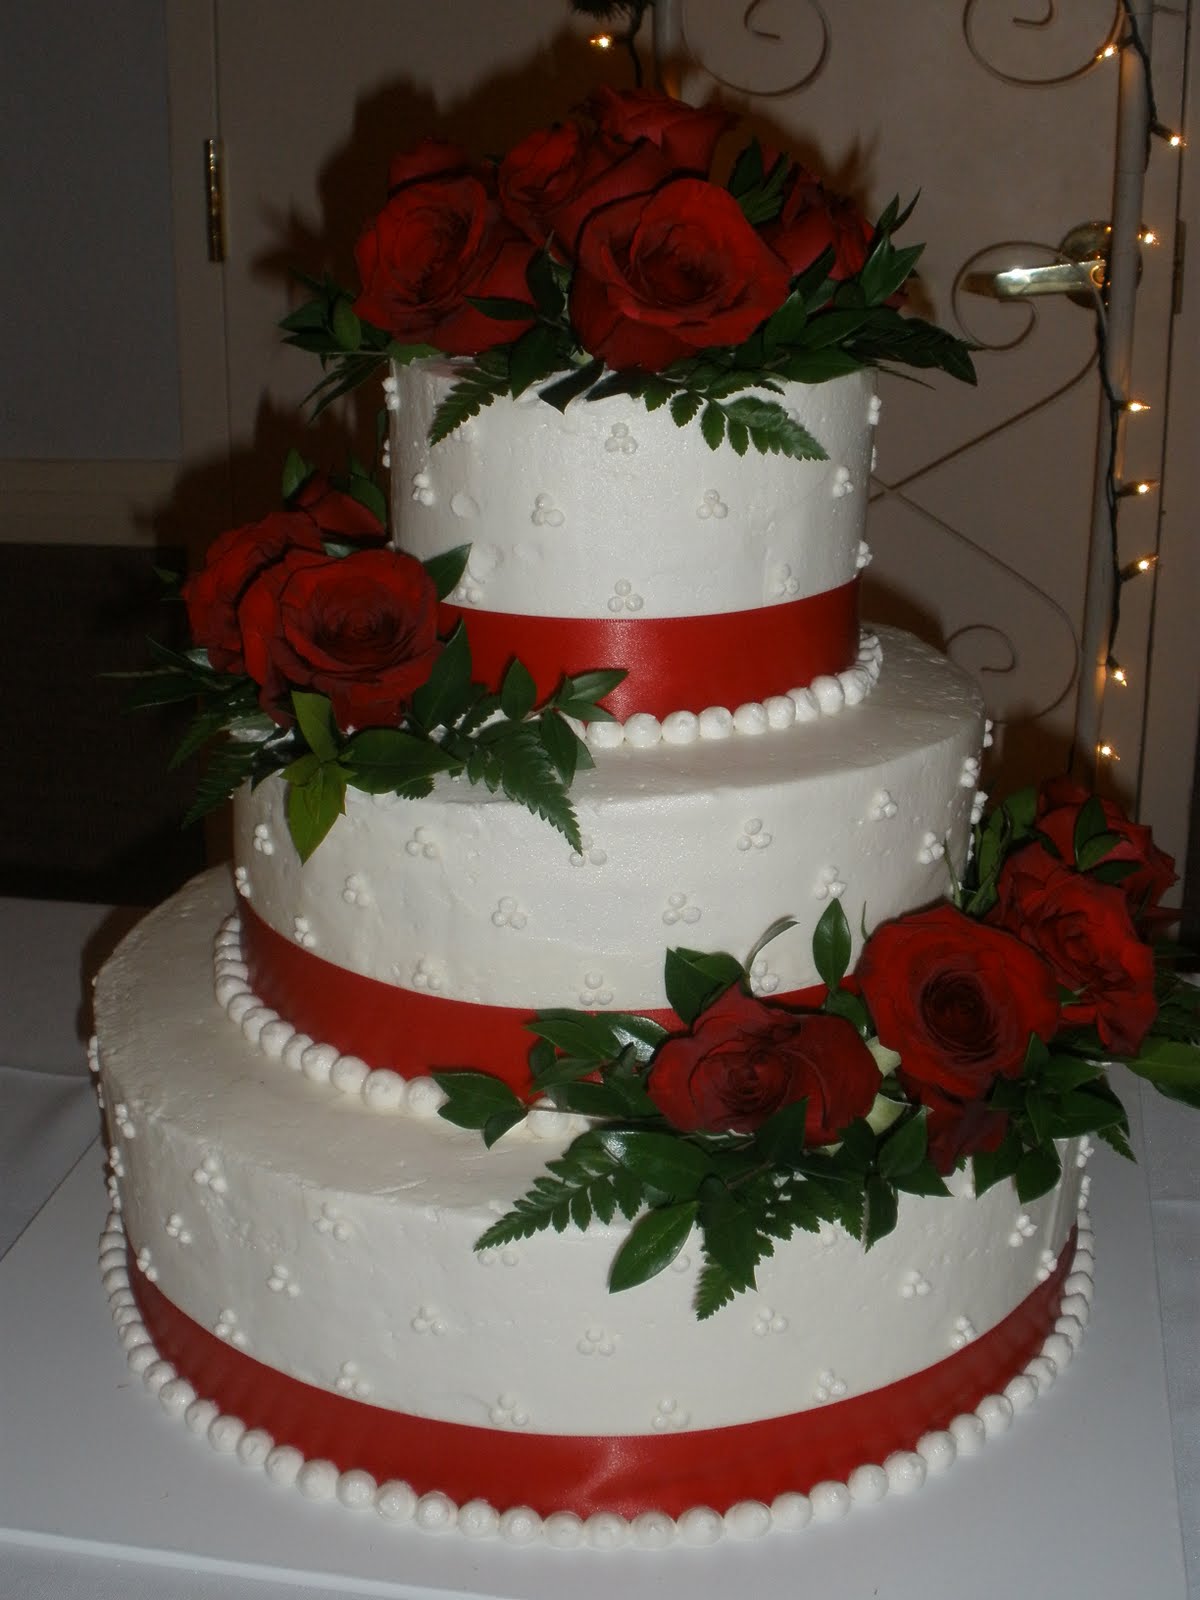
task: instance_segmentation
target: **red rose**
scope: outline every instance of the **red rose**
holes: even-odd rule
[[[216,671],[238,673],[246,669],[237,609],[246,590],[262,572],[281,560],[290,550],[302,549],[323,558],[320,529],[309,516],[294,512],[275,512],[259,522],[229,531],[217,539],[208,551],[204,568],[187,581],[182,590],[194,642],[207,651],[210,663]]]
[[[1102,863],[1116,862],[1132,864],[1135,868],[1118,885],[1134,915],[1157,906],[1162,896],[1177,880],[1174,859],[1155,846],[1150,829],[1131,821],[1114,801],[1101,799],[1106,830],[1117,835],[1117,843],[1100,859]],[[1074,862],[1074,830],[1080,811],[1090,797],[1087,790],[1065,778],[1046,781],[1039,794],[1036,826],[1052,843],[1063,861],[1069,865]]]
[[[281,721],[288,715],[279,702],[288,687],[313,690],[330,698],[335,719],[342,729],[396,725],[407,710],[413,691],[426,681],[440,648],[436,633],[437,589],[419,562],[399,551],[358,551],[342,559],[314,558],[306,552],[293,552],[250,587],[239,609],[248,671],[262,685],[264,706]]]
[[[705,347],[741,344],[786,297],[790,277],[784,263],[764,244],[727,191],[700,179],[672,179],[652,194],[617,201],[594,212],[582,229],[571,297],[571,316],[586,350],[617,370],[657,371]]]
[[[426,136],[413,150],[399,153],[393,157],[389,167],[388,188],[389,197],[401,188],[412,182],[433,177],[472,175],[482,178],[486,185],[486,169],[479,169],[465,150],[449,141]]]
[[[953,1172],[963,1158],[976,1153],[996,1151],[1008,1131],[1008,1113],[989,1106],[981,1100],[961,1101],[925,1085],[918,1097],[927,1110],[927,1153],[936,1170],[943,1175]]]
[[[244,593],[259,575],[294,549],[323,555],[323,540],[330,538],[352,543],[383,543],[387,532],[371,512],[350,497],[332,489],[323,474],[313,474],[296,495],[287,511],[275,513],[259,522],[225,533],[209,549],[204,568],[185,584],[183,592],[193,639],[208,652],[210,662],[217,671],[240,672],[246,669],[242,638],[237,612]]]
[[[674,170],[707,174],[720,136],[736,119],[720,108],[696,108],[652,90],[617,91],[603,86],[588,99],[587,106],[602,132],[631,146],[643,138],[659,148]]]
[[[1152,950],[1136,935],[1121,888],[1104,884],[1059,863],[1046,850],[1034,845],[1021,849],[1004,864],[997,883],[999,901],[989,917],[1009,930],[1046,962],[1059,983],[1076,996],[1062,1008],[1066,1025],[1094,1025],[1104,1046],[1118,1054],[1135,1055],[1158,1012],[1153,990],[1154,963]]]
[[[802,167],[796,165],[788,179],[780,215],[762,229],[762,237],[786,262],[793,276],[803,272],[828,248],[833,248],[835,257],[828,276],[839,281],[859,272],[867,259],[873,230],[852,200],[829,193],[815,176]]]
[[[322,540],[362,545],[381,545],[386,542],[386,529],[369,509],[351,496],[334,489],[323,473],[313,473],[290,501],[290,510],[304,513],[317,530]]]
[[[765,1004],[733,987],[701,1014],[688,1034],[669,1038],[658,1050],[647,1081],[647,1091],[665,1117],[679,1130],[751,1132],[779,1108],[807,1098],[805,1137],[809,1145],[831,1144],[853,1120],[868,1114],[881,1083],[878,1067],[853,1026],[842,1018],[815,1012],[794,1011]]]
[[[1032,1033],[1047,1042],[1056,1032],[1060,1019],[1056,982],[1048,964],[1009,934],[973,920],[947,904],[882,925],[869,939],[855,972],[882,1042],[902,1056],[899,1075],[905,1087],[924,1103],[928,1087],[961,1100],[983,1100],[996,1077],[1019,1077]]]
[[[363,286],[354,308],[361,317],[406,344],[431,344],[447,354],[473,356],[515,339],[533,325],[532,313],[528,322],[492,319],[469,303],[469,297],[499,297],[529,301],[526,272],[534,250],[500,215],[483,182],[476,176],[447,174],[402,184],[357,242],[355,255]]]
[[[552,237],[562,253],[573,258],[581,227],[593,210],[616,199],[647,192],[672,175],[672,169],[657,147],[645,139],[632,148],[584,131],[572,124],[535,132],[512,149],[500,164],[497,176],[498,199],[505,215],[528,237],[539,245]]]

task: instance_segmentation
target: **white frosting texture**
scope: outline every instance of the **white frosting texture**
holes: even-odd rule
[[[435,1119],[378,1116],[328,1082],[266,1068],[258,1049],[214,1008],[207,971],[213,932],[228,909],[227,880],[218,872],[197,881],[135,931],[102,973],[95,996],[106,1101],[127,1108],[112,1137],[126,1227],[143,1271],[190,1318],[255,1357],[304,1382],[416,1415],[492,1428],[538,1432],[647,1434],[708,1428],[797,1412],[881,1387],[952,1353],[965,1324],[982,1336],[1037,1287],[1046,1252],[1057,1259],[1074,1220],[1081,1173],[1069,1151],[1061,1188],[1025,1207],[1005,1183],[979,1199],[902,1200],[899,1227],[868,1254],[836,1227],[793,1239],[760,1268],[759,1289],[700,1325],[690,1309],[700,1253],[686,1248],[675,1269],[626,1295],[609,1296],[605,1277],[626,1225],[616,1223],[564,1238],[550,1233],[480,1255],[472,1248],[481,1231],[544,1169],[547,1142],[507,1138],[487,1153],[476,1136]]]
[[[642,618],[706,615],[755,609],[826,592],[850,581],[856,574],[868,499],[873,376],[867,371],[817,385],[787,385],[783,396],[750,390],[783,404],[829,452],[826,462],[708,448],[697,424],[678,429],[666,407],[652,413],[631,397],[572,402],[562,414],[530,391],[517,403],[495,403],[431,449],[427,440],[434,412],[453,380],[450,368],[426,363],[393,370],[391,435],[392,525],[397,544],[422,560],[469,542],[472,556],[453,602],[482,610],[553,617]]]
[[[520,806],[461,783],[442,782],[425,801],[348,794],[346,812],[303,866],[286,831],[284,784],[274,778],[237,796],[233,838],[239,885],[257,914],[283,936],[337,966],[406,989],[507,1007],[662,1008],[664,951],[673,942],[745,956],[776,917],[791,914],[799,925],[769,945],[756,984],[762,993],[786,993],[818,982],[810,948],[813,928],[830,896],[841,896],[853,932],[942,897],[949,884],[944,854],[961,863],[967,844],[973,792],[959,783],[965,762],[979,755],[982,708],[974,684],[941,656],[904,634],[883,632],[884,667],[871,699],[844,714],[767,731],[757,738],[599,750],[595,770],[579,774],[571,790],[584,842],[582,853]]]

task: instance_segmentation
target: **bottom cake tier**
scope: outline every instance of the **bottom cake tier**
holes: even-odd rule
[[[424,1505],[433,1522],[469,1505],[476,1520],[610,1517],[799,1519],[918,1482],[1004,1424],[1071,1355],[1089,1311],[1091,1242],[1077,1216],[1082,1174],[1078,1150],[1067,1146],[1060,1186],[1028,1206],[1004,1183],[976,1200],[960,1174],[950,1201],[903,1197],[897,1229],[868,1253],[836,1227],[789,1241],[759,1268],[758,1289],[700,1323],[691,1311],[699,1253],[685,1249],[672,1270],[621,1296],[607,1293],[606,1274],[624,1231],[618,1223],[476,1253],[473,1242],[543,1168],[556,1140],[516,1129],[492,1149],[438,1118],[429,1080],[370,1103],[270,1057],[213,1000],[213,942],[234,898],[225,874],[208,873],[143,922],[105,968],[96,987],[97,1061],[112,1139],[110,1160],[120,1219],[106,1234],[101,1259],[125,1340],[164,1398],[216,1444],[320,1492],[390,1496],[391,1507]]]

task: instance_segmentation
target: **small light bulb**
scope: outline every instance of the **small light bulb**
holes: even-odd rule
[[[1139,572],[1145,572],[1151,569],[1153,562],[1151,558],[1143,557],[1138,560],[1135,564],[1136,568]]]
[[[1095,60],[1102,61],[1113,57],[1117,54],[1118,46],[1114,43],[1108,43],[1098,55]]]
[[[1148,403],[1143,402],[1139,400],[1132,400],[1125,403],[1124,410],[1129,413],[1134,414],[1139,414],[1147,412],[1151,409]]]
[[[592,47],[604,51],[610,50],[614,42],[612,35],[607,33],[600,33],[590,37],[588,42]]]
[[[1111,744],[1105,742],[1098,745],[1097,750],[1098,755],[1104,760],[1119,761],[1120,758]]]
[[[1141,497],[1149,494],[1157,485],[1157,480],[1134,480],[1120,485],[1115,492],[1117,498]]]
[[[1171,132],[1166,140],[1170,147],[1178,149],[1185,147],[1185,141],[1182,135],[1177,132]]]
[[[1119,666],[1111,668],[1110,675],[1114,681],[1124,687],[1128,687],[1128,680],[1124,669]]]
[[[1144,244],[1150,245],[1154,245],[1158,243],[1158,237],[1154,231],[1150,229],[1145,229],[1139,235],[1139,241]]]

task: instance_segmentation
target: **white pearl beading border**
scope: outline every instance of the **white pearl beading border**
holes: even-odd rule
[[[624,744],[640,750],[658,745],[685,746],[701,741],[721,741],[737,735],[755,736],[827,717],[864,702],[879,679],[883,656],[882,647],[876,634],[862,632],[855,665],[835,675],[819,675],[809,685],[760,702],[748,702],[732,710],[722,706],[708,707],[698,713],[678,709],[660,719],[649,713],[636,713],[625,721],[590,722],[583,734],[589,746],[597,750],[614,749]]]
[[[264,1429],[251,1429],[201,1396],[170,1362],[161,1359],[142,1322],[129,1284],[125,1234],[119,1211],[110,1212],[99,1244],[102,1280],[129,1366],[170,1415],[178,1417],[218,1454],[235,1457],[244,1467],[261,1468],[275,1485],[294,1488],[311,1501],[335,1501],[351,1512],[375,1511],[384,1522],[410,1525],[429,1533],[455,1532],[471,1539],[497,1538],[515,1547],[540,1543],[556,1549],[663,1549],[672,1545],[707,1547],[726,1537],[749,1542],[772,1532],[798,1532],[809,1525],[839,1520],[853,1508],[916,1492],[928,1478],[942,1475],[958,1459],[976,1456],[986,1442],[1009,1431],[1014,1417],[1050,1388],[1080,1345],[1093,1299],[1094,1235],[1081,1202],[1075,1259],[1065,1282],[1055,1327],[1038,1354],[999,1393],[984,1397],[974,1411],[954,1418],[947,1429],[924,1434],[913,1451],[894,1452],[882,1464],[866,1463],[852,1471],[845,1482],[820,1482],[806,1494],[782,1493],[771,1504],[744,1500],[722,1514],[705,1505],[691,1508],[677,1518],[650,1510],[630,1519],[606,1511],[584,1518],[566,1510],[543,1517],[523,1504],[500,1510],[479,1499],[459,1505],[436,1490],[420,1495],[402,1480],[380,1483],[363,1470],[340,1471],[332,1461],[307,1459],[294,1447],[278,1446]]]
[[[214,941],[214,993],[218,1004],[251,1045],[272,1061],[276,1061],[316,1083],[326,1084],[341,1093],[358,1098],[369,1112],[386,1115],[405,1115],[426,1120],[435,1117],[448,1098],[431,1076],[407,1078],[388,1068],[372,1068],[360,1058],[339,1052],[335,1045],[316,1041],[268,1006],[252,991],[241,947],[239,918],[235,911],[221,923]],[[512,1134],[537,1140],[570,1138],[589,1127],[586,1119],[550,1108],[533,1107]]]

